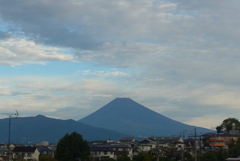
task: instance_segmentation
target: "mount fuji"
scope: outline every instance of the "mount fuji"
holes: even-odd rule
[[[200,127],[191,126],[174,120],[164,116],[145,107],[129,98],[117,98],[115,99],[98,110],[82,119],[78,121],[92,126],[94,126],[116,131],[138,137],[161,136],[171,136],[175,135],[179,136],[183,131],[187,134],[192,134],[195,128],[197,132],[202,134],[206,133],[213,132],[212,130]]]

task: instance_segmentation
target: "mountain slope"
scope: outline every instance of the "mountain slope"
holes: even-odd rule
[[[94,127],[72,120],[62,120],[50,118],[40,115],[34,117],[26,117],[20,118],[22,117],[16,119],[12,118],[11,131],[11,142],[16,143],[22,143],[31,142],[35,143],[38,142],[47,141],[52,143],[56,143],[67,133],[77,132],[81,134],[85,140],[90,140],[88,141],[97,140],[108,140],[109,138],[117,140],[124,136],[130,136],[128,135],[122,134],[118,132],[101,128]],[[8,138],[8,127],[9,119],[0,119],[0,142],[7,142]]]
[[[136,136],[165,136],[178,135],[184,130],[188,130],[188,133],[192,132],[195,127],[193,126],[187,125],[171,119],[166,117],[147,108],[135,102],[129,98],[117,98],[112,101],[95,112],[84,118],[78,121],[83,123],[97,127],[101,127],[104,128],[118,131],[123,133],[130,134]],[[212,130],[207,129],[199,127],[196,127],[197,131],[203,133],[212,132]]]

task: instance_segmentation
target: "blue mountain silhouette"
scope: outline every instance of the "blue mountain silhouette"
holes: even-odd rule
[[[98,110],[84,118],[78,121],[80,122],[97,127],[100,127],[108,129],[117,131],[123,133],[133,135],[138,137],[145,136],[145,137],[152,136],[166,136],[179,135],[182,131],[188,132],[185,134],[192,134],[196,127],[197,133],[203,133],[213,132],[213,131],[205,128],[197,127],[188,125],[174,120],[164,116],[145,107],[141,105],[129,98],[117,98],[112,101]]]
[[[71,119],[67,120],[63,120],[51,118],[46,117],[42,115],[38,115],[35,117],[20,117],[16,119],[12,117],[11,124],[11,143],[20,144],[18,143],[25,144],[28,142],[33,143],[38,143],[43,141],[47,141],[51,143],[56,143],[67,133],[77,132],[82,135],[84,139],[89,141],[100,140],[107,140],[110,138],[114,140],[118,140],[122,137],[130,136],[112,130],[108,130],[103,128],[98,128],[87,125]],[[0,126],[1,130],[0,135],[0,142],[7,143],[8,139],[9,119],[7,118],[5,119],[0,119]]]

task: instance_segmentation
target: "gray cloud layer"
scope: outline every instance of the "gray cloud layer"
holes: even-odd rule
[[[193,117],[211,118],[211,113],[218,121],[217,117],[227,113],[225,117],[235,116],[234,114],[240,111],[236,108],[240,105],[238,100],[240,75],[239,54],[240,49],[238,43],[240,39],[240,34],[239,30],[240,22],[238,17],[240,1],[234,0],[227,1],[221,0],[204,0],[180,1],[134,0],[130,1],[124,0],[115,1],[97,0],[90,0],[86,1],[80,0],[43,0],[35,1],[27,0],[21,1],[0,1],[0,17],[4,25],[0,30],[0,52],[6,54],[0,54],[0,64],[14,66],[28,63],[44,64],[48,61],[88,61],[100,66],[119,69],[132,69],[132,75],[121,73],[127,77],[120,79],[124,85],[127,81],[129,86],[122,88],[117,92],[106,86],[104,90],[98,87],[94,90],[85,84],[88,91],[95,91],[88,103],[99,95],[106,96],[100,101],[103,102],[115,97],[127,95],[138,100],[148,106],[157,111],[186,122],[200,123],[199,119],[194,121]],[[130,92],[132,87],[140,87],[134,92]],[[109,79],[109,83],[117,80]],[[215,113],[218,108],[221,112]],[[117,81],[115,85],[121,85]],[[70,107],[76,107],[76,103]],[[179,111],[176,115],[175,111]]]

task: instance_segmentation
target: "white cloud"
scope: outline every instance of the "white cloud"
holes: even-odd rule
[[[27,113],[31,115],[44,114],[48,115],[55,112],[60,112],[59,116],[66,119],[70,118],[79,119],[83,117],[100,107],[100,101],[102,106],[117,96],[113,93],[117,93],[116,95],[124,95],[130,91],[130,89],[119,90],[122,88],[113,82],[106,81],[92,80],[84,80],[78,81],[73,83],[72,80],[62,77],[55,78],[55,77],[50,78],[32,77],[26,77],[22,78],[14,77],[10,84],[6,85],[6,87],[1,87],[6,93],[0,97],[1,105],[1,110],[6,112],[18,110],[22,114]],[[66,108],[69,108],[69,113],[71,113],[71,109],[78,111],[85,111],[85,113],[78,112],[74,113],[70,116],[67,111],[64,115],[61,111]],[[26,93],[20,93],[17,95],[12,95],[12,91],[17,92],[21,91]],[[6,78],[7,81],[9,78]]]
[[[129,74],[126,73],[117,71],[115,72],[111,72],[111,75],[118,76],[125,76]]]
[[[224,119],[228,119],[226,118],[222,118],[214,116],[206,116],[208,117],[204,116],[206,117],[195,117],[190,120],[187,122],[186,123],[190,125],[196,126],[210,128],[208,129],[216,130],[216,127],[220,125]],[[211,126],[211,125],[215,125],[216,126]]]
[[[15,39],[11,38],[4,41],[0,41],[0,64],[13,66],[25,64],[46,64],[47,61],[72,61],[70,62],[76,61],[74,57],[70,55],[62,54],[63,50],[62,50],[58,48],[50,47],[39,45],[31,41],[26,41],[28,40],[22,38]]]

